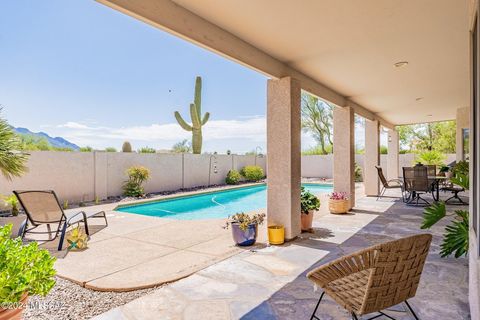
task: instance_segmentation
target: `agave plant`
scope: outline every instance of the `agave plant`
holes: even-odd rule
[[[424,210],[423,222],[420,229],[429,229],[439,221],[448,216],[454,216],[453,221],[445,229],[440,254],[442,257],[446,257],[452,254],[457,258],[468,253],[469,239],[469,212],[465,210],[455,210],[452,214],[448,214],[446,210],[446,206],[444,202],[440,201],[432,205]],[[469,179],[468,174],[458,173],[456,176],[451,178],[451,182],[467,190],[469,189]]]

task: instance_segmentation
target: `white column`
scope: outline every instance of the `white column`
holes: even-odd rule
[[[378,195],[379,189],[379,182],[377,170],[375,167],[379,165],[380,161],[380,155],[379,148],[380,150],[379,137],[379,123],[377,120],[373,121],[367,119],[365,122],[365,159],[364,178],[365,194],[368,196],[374,196]]]
[[[346,192],[349,196],[351,209],[355,206],[355,193],[354,170],[355,157],[354,150],[354,115],[353,108],[349,107],[334,107],[333,114],[333,144],[334,148],[333,153],[333,177],[334,191],[339,192]]]
[[[399,136],[397,130],[388,130],[388,144],[387,167],[387,179],[396,179],[401,176],[399,169]]]
[[[285,238],[289,240],[294,238],[301,233],[300,216],[301,153],[301,133],[300,100],[301,89],[300,84],[297,80],[287,77],[277,80],[268,80],[267,89],[267,169],[268,173],[267,186],[267,217],[268,225],[283,225],[285,229]]]

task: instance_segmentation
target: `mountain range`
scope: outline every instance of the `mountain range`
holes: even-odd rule
[[[24,135],[33,136],[33,137],[46,139],[53,147],[60,148],[69,148],[77,151],[81,148],[79,146],[61,137],[52,137],[47,134],[43,132],[33,132],[26,128],[19,127],[17,128],[14,127],[13,129],[16,133]]]

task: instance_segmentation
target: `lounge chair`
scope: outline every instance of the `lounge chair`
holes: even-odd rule
[[[379,198],[383,197],[386,190],[389,189],[400,189],[402,194],[402,200],[405,201],[404,192],[403,182],[399,179],[395,179],[387,180],[384,175],[383,173],[383,169],[379,166],[375,166],[377,170],[378,174],[379,177],[382,184],[382,189],[380,193],[379,193],[377,197],[378,202]]]
[[[48,190],[43,191],[13,191],[25,211],[27,218],[22,224],[19,231],[19,235],[23,239],[27,233],[32,234],[48,234],[48,239],[43,241],[54,241],[60,233],[60,238],[58,250],[62,250],[63,243],[67,228],[77,223],[83,223],[87,235],[89,235],[89,231],[87,219],[92,218],[101,218],[105,219],[105,224],[109,225],[104,211],[96,212],[89,212],[81,211],[69,213],[64,212],[54,191]],[[46,225],[48,231],[33,231],[38,227],[42,225]],[[52,230],[51,225],[56,225],[56,230]]]
[[[392,317],[385,315],[384,310],[400,303],[404,303],[414,318],[418,319],[407,300],[415,296],[432,238],[431,234],[421,234],[379,244],[338,259],[317,268],[307,274],[307,278],[323,289],[323,291],[310,319],[319,319],[315,314],[325,293],[352,314],[352,318],[356,320],[360,316],[372,313],[378,313],[372,319],[382,316],[392,319]]]

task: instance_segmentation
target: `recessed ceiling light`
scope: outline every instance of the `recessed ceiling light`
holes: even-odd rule
[[[423,97],[418,97],[414,100],[419,101],[420,101],[424,99]]]
[[[403,67],[407,65],[408,65],[408,61],[401,61],[394,63],[394,66],[397,68]]]

